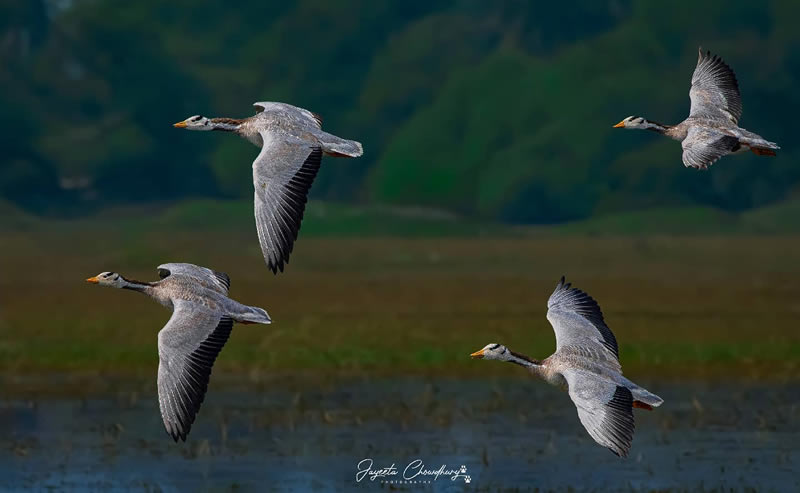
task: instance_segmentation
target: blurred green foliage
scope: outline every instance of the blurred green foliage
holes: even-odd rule
[[[794,25],[800,4],[790,1],[637,2],[628,0],[556,2],[450,0],[438,2],[329,2],[321,0],[198,3],[190,0],[119,2],[92,0],[0,0],[0,196],[38,214],[80,214],[112,204],[195,197],[246,198],[252,194],[250,163],[258,151],[247,142],[224,135],[204,135],[171,129],[170,124],[193,114],[239,117],[252,114],[251,102],[265,100],[286,101],[322,114],[327,131],[364,142],[365,157],[355,160],[327,160],[311,193],[314,198],[369,204],[416,205],[444,209],[483,220],[549,223],[646,208],[709,207],[734,212],[787,201],[800,192],[800,169],[790,138],[800,97],[800,38]],[[683,168],[679,144],[649,133],[613,131],[610,126],[632,113],[672,124],[687,116],[689,82],[699,44],[721,55],[737,71],[744,102],[742,125],[785,147],[775,159],[740,156],[724,159],[706,173]]]

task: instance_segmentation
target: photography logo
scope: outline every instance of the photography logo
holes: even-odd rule
[[[369,481],[384,484],[418,484],[422,485],[434,483],[439,480],[461,481],[467,484],[471,483],[471,477],[467,472],[467,468],[464,464],[459,467],[451,467],[445,464],[434,467],[429,466],[419,459],[415,459],[405,464],[402,469],[394,463],[387,466],[376,466],[372,458],[366,458],[358,462],[355,476],[356,482]]]

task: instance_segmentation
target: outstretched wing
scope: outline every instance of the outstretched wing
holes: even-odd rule
[[[618,362],[618,347],[616,339],[610,328],[605,323],[601,309],[595,300],[586,293],[573,287],[562,278],[548,301],[548,307],[547,318],[553,327],[555,333],[557,350],[569,346],[595,353],[603,358]]]
[[[706,127],[691,126],[688,131],[687,136],[682,142],[683,153],[682,158],[683,162],[686,167],[693,167],[699,169],[706,169],[720,158],[739,149],[740,145],[738,138],[715,131]]]
[[[635,427],[633,413],[633,398],[630,390],[613,382],[598,378],[595,374],[576,369],[569,369],[561,372],[567,382],[569,396],[577,408],[579,419],[592,438],[599,444],[609,449],[618,456],[626,457],[630,449]]]
[[[226,296],[230,287],[230,277],[225,273],[188,263],[166,263],[158,266],[158,270],[159,276],[163,279],[172,275],[180,275],[189,276],[193,278],[202,286],[219,292]]]
[[[309,191],[320,167],[322,150],[289,135],[273,130],[264,130],[260,132],[263,142],[262,149],[253,164],[253,176],[255,191],[255,217],[259,240],[265,261],[273,272],[282,271],[290,256],[301,225]]]
[[[252,105],[256,107],[257,113],[275,113],[282,120],[290,120],[303,121],[310,124],[316,128],[321,129],[322,119],[319,115],[308,110],[285,103],[275,102],[257,102]]]
[[[187,301],[179,300],[174,302],[174,310],[171,318],[158,335],[159,365],[157,382],[161,415],[167,432],[176,442],[180,439],[185,441],[205,396],[213,365],[224,344],[228,340],[233,324],[233,320],[210,310],[205,306]]]
[[[697,65],[693,74],[689,96],[691,102],[690,117],[714,118],[728,120],[737,124],[742,112],[742,103],[737,80],[733,71],[720,57],[713,55],[708,51],[704,53],[700,47]]]

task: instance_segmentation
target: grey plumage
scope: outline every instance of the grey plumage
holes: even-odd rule
[[[742,113],[742,103],[737,79],[732,69],[719,57],[708,52],[704,53],[699,47],[697,64],[692,76],[690,91],[690,117],[717,120],[729,120],[734,124],[738,123]]]
[[[548,301],[548,310],[547,317],[555,329],[557,349],[568,346],[582,345],[587,339],[593,343],[599,342],[617,358],[618,354],[618,345],[614,335],[606,324],[601,310],[597,302],[586,293],[576,288],[571,288],[571,284],[565,282],[563,277]]]
[[[565,389],[576,407],[580,421],[595,441],[620,456],[625,457],[630,450],[634,429],[633,407],[651,409],[660,405],[663,400],[623,376],[618,357],[618,347],[616,338],[606,323],[599,304],[585,292],[570,286],[562,277],[548,301],[547,319],[552,325],[556,338],[556,352],[541,362],[513,352],[498,344],[490,344],[471,356],[506,361],[527,367],[531,373],[542,378],[549,383]]]
[[[266,311],[260,308],[244,305],[227,297],[231,279],[224,273],[187,263],[169,263],[158,266],[160,281],[149,283],[128,280],[114,273],[103,273],[87,281],[141,292],[153,298],[161,304],[172,309],[172,316],[158,334],[159,365],[157,382],[158,386],[159,406],[166,431],[176,441],[180,439],[185,441],[206,394],[213,365],[220,351],[229,338],[234,322],[270,324],[271,320]]]
[[[633,116],[627,118],[614,127],[641,128],[656,131],[681,142],[683,151],[682,159],[685,166],[701,169],[705,169],[722,157],[726,155],[749,150],[758,155],[774,156],[780,147],[776,144],[765,139],[759,135],[739,127],[738,122],[742,113],[742,103],[737,79],[732,69],[719,57],[699,48],[697,64],[692,76],[689,94],[691,103],[689,117],[679,124],[672,126],[664,125]]]
[[[601,309],[595,300],[585,292],[570,286],[563,277],[548,301],[547,318],[554,330],[556,337],[556,352],[541,363],[543,368],[535,370],[549,380],[558,379],[554,374],[560,375],[566,381],[570,397],[577,408],[580,421],[595,440],[618,455],[626,457],[630,448],[634,429],[633,401],[638,400],[650,406],[659,406],[663,401],[622,376],[621,366],[618,359],[618,347],[616,338],[605,322]]]
[[[224,295],[227,295],[230,285],[230,279],[227,274],[191,264],[185,263],[166,263],[158,266],[157,270],[161,279],[164,279],[169,276],[178,274],[191,277],[202,286],[211,289],[218,291]]]
[[[609,449],[617,455],[623,457],[627,456],[631,446],[635,427],[633,413],[633,397],[631,391],[627,387],[618,385],[612,381],[598,378],[590,372],[586,372],[576,368],[568,368],[561,371],[567,382],[569,395],[576,407],[579,419],[587,431],[597,443]]]
[[[208,119],[196,115],[174,126],[197,130],[218,130],[234,132],[262,149],[252,164],[254,189],[254,212],[259,241],[265,261],[274,274],[283,270],[289,259],[301,225],[309,191],[320,168],[322,156],[357,157],[364,153],[360,142],[343,139],[321,130],[322,121],[319,116],[307,110],[284,103],[270,102],[259,102],[254,104],[258,112],[254,116],[241,120],[222,118]]]
[[[255,215],[259,240],[265,260],[273,272],[282,271],[288,260],[299,231],[309,191],[320,167],[322,154],[345,157],[359,157],[364,152],[360,143],[339,138],[321,130],[322,119],[310,111],[283,103],[261,102],[254,105],[262,111],[245,121],[239,133],[261,147],[261,151],[253,163],[253,178],[255,190]]]

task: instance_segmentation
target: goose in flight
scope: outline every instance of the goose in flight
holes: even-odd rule
[[[633,407],[649,410],[662,404],[663,400],[623,376],[618,358],[618,348],[616,338],[605,322],[600,308],[594,299],[581,290],[570,287],[563,276],[548,301],[547,318],[553,327],[556,338],[556,352],[541,362],[510,350],[502,345],[493,343],[474,353],[470,357],[505,361],[525,367],[534,375],[567,391],[577,410],[580,421],[595,441],[619,456],[626,457],[630,449],[634,430]]]
[[[244,119],[212,118],[196,115],[174,124],[174,127],[206,131],[216,130],[236,133],[262,149],[252,164],[255,193],[255,217],[259,241],[265,261],[274,274],[282,270],[288,261],[302,221],[308,193],[317,174],[323,154],[338,157],[359,157],[364,153],[360,142],[343,139],[321,130],[321,118],[310,111],[284,103],[270,102],[256,102],[256,115]]]
[[[158,334],[159,364],[157,382],[160,410],[167,433],[177,442],[179,438],[185,441],[206,393],[213,364],[231,332],[234,322],[246,324],[268,324],[272,322],[266,311],[260,308],[240,304],[227,296],[231,281],[226,274],[187,263],[168,263],[157,267],[161,280],[156,282],[144,282],[127,279],[116,273],[104,272],[88,279],[90,283],[142,292],[172,310],[172,316]]]
[[[700,169],[706,169],[723,156],[748,150],[760,156],[774,156],[780,147],[756,134],[737,126],[742,113],[742,104],[737,79],[732,69],[719,57],[699,49],[698,61],[692,77],[689,94],[691,103],[689,117],[679,124],[672,126],[649,121],[639,116],[628,116],[613,128],[644,129],[658,132],[681,142],[683,151],[682,159],[685,166]]]

